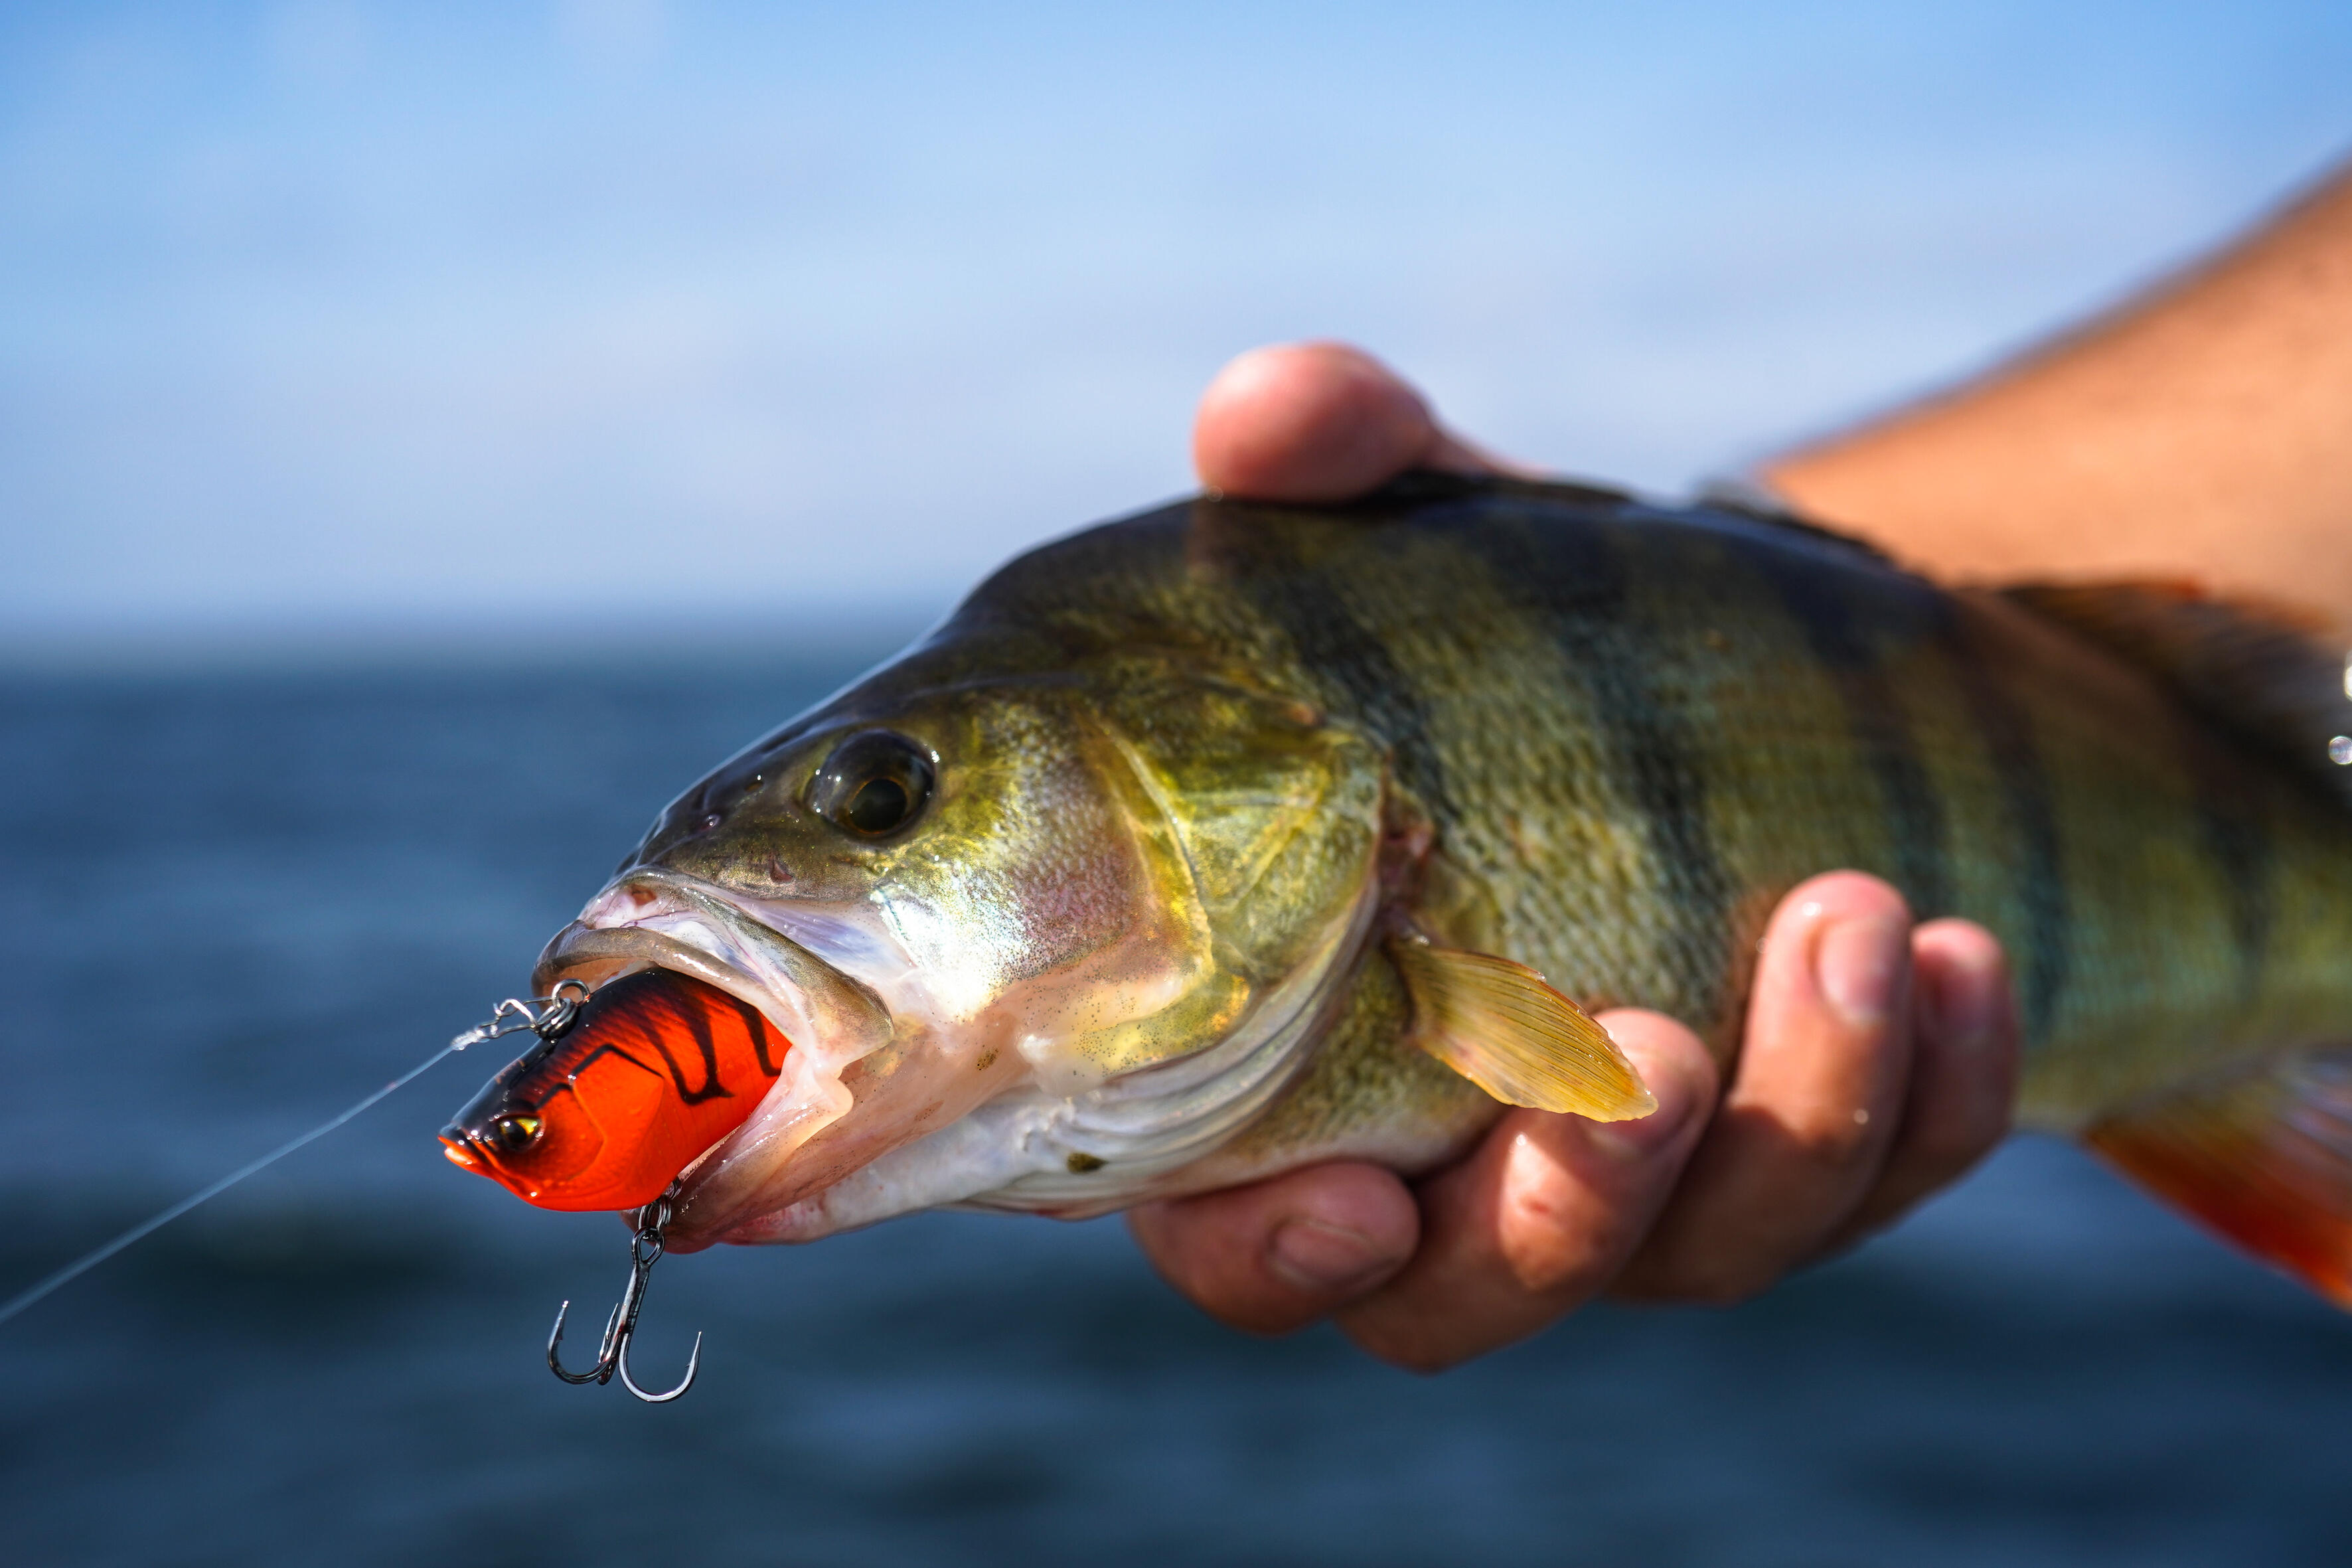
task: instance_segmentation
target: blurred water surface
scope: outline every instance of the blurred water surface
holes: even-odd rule
[[[467,1058],[44,1303],[0,1333],[0,1555],[23,1563],[451,1564],[1159,1563],[1811,1564],[2342,1563],[2352,1537],[2352,1325],[2301,1291],[2223,1252],[2058,1145],[2021,1142],[1894,1237],[1732,1312],[1592,1310],[1529,1344],[1433,1380],[1375,1366],[1328,1331],[1262,1342],[1213,1326],[1157,1285],[1117,1225],[927,1215],[803,1249],[721,1250],[665,1264],[649,1292],[644,1375],[672,1376],[696,1328],[709,1331],[703,1381],[666,1408],[550,1379],[538,1357],[557,1300],[571,1296],[593,1322],[623,1279],[625,1236],[608,1217],[539,1214],[439,1159],[432,1132],[498,1062]],[[0,679],[0,847],[9,888],[0,1179],[13,1221],[0,1293],[355,1098],[485,1013],[676,788],[880,651],[843,646],[619,668],[453,666]]]

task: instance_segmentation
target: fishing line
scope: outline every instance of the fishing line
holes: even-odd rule
[[[575,1014],[581,998],[563,994],[559,995],[502,1002],[488,1021],[459,1035],[427,1058],[325,1121],[197,1191],[49,1275],[0,1304],[0,1322],[4,1322],[84,1273],[215,1196],[329,1132],[338,1129],[425,1073],[446,1058],[482,1041],[527,1029],[544,1035],[559,1034]]]

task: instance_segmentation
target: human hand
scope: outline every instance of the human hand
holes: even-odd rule
[[[1328,1315],[1374,1356],[1432,1372],[1524,1338],[1602,1292],[1641,1300],[1730,1303],[1886,1224],[1973,1164],[2006,1133],[2017,1068],[2017,1025],[2002,954],[1989,931],[1958,919],[1916,924],[1895,889],[1857,872],[1831,872],[1790,892],[1769,925],[1738,1063],[1727,1083],[1692,1030],[1657,1013],[1622,1008],[1599,1016],[1660,1101],[1648,1119],[1612,1124],[1518,1108],[1508,1112],[1467,1159],[1413,1185],[1368,1163],[1328,1163],[1232,1190],[1140,1207],[1130,1214],[1132,1233],[1165,1279],[1213,1315],[1245,1330],[1283,1332]],[[1258,349],[1227,365],[1205,393],[1193,439],[1196,466],[1210,489],[1265,499],[1328,502],[1365,491],[1409,467],[1496,471],[1505,466],[1439,426],[1418,394],[1373,359],[1338,344]]]

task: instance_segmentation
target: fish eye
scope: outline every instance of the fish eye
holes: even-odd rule
[[[898,832],[915,820],[927,802],[934,780],[928,752],[906,737],[887,731],[869,731],[852,736],[837,746],[813,779],[808,797],[811,807],[828,821],[861,837],[880,837]]]
[[[541,1130],[541,1118],[525,1114],[511,1114],[499,1117],[493,1121],[489,1130],[491,1139],[502,1152],[509,1153],[519,1152],[534,1142]]]

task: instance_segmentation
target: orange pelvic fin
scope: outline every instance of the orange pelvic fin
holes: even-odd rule
[[[2337,1050],[2287,1058],[2255,1075],[2179,1096],[2095,1124],[2084,1135],[2089,1145],[2132,1178],[2252,1254],[2303,1280],[2340,1306],[2352,1310],[2352,1051]]]

